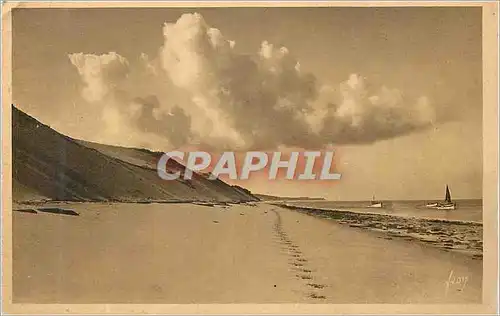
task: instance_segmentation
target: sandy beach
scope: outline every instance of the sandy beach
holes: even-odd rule
[[[400,239],[386,239],[383,234],[374,231],[362,230],[269,204],[233,205],[226,208],[187,204],[156,204],[67,203],[37,205],[13,205],[13,303],[296,303],[481,303],[482,261],[460,253],[450,252],[410,240]],[[51,207],[74,211],[79,215],[51,214]]]

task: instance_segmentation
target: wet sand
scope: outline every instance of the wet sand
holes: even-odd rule
[[[410,240],[399,239],[389,240],[377,232],[361,230],[290,210],[262,203],[255,206],[233,205],[227,208],[188,204],[118,204],[96,203],[59,203],[40,205],[15,205],[13,215],[13,303],[284,303],[481,303],[482,261],[460,253],[449,252]],[[58,209],[68,210],[63,214],[58,213]]]
[[[483,255],[483,223],[422,218],[371,213],[369,211],[365,213],[357,212],[346,210],[333,210],[282,204],[279,206],[321,218],[332,220],[338,223],[362,229],[366,229],[385,233],[385,238],[389,239],[398,238],[411,239],[450,251],[458,252],[470,255],[475,259],[482,259]]]

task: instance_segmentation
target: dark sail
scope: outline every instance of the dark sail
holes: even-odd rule
[[[450,203],[451,203],[451,195],[447,184],[446,189],[445,202]]]

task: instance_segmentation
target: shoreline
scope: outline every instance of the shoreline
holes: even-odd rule
[[[346,210],[325,209],[314,207],[297,206],[286,204],[274,203],[272,205],[292,210],[315,217],[334,221],[342,225],[347,225],[352,228],[357,228],[381,233],[391,238],[411,239],[443,250],[456,252],[468,255],[477,260],[482,260],[483,256],[483,223],[451,220],[431,219],[370,212],[361,212]]]
[[[291,209],[317,210],[324,212],[335,212],[341,214],[343,213],[367,215],[382,216],[392,217],[416,220],[424,220],[429,222],[444,223],[451,223],[459,225],[474,225],[483,226],[483,222],[462,220],[446,219],[441,219],[421,217],[401,215],[390,214],[384,213],[379,213],[367,211],[358,211],[346,209],[325,208],[317,207],[300,206],[296,205],[292,205],[285,203],[268,202],[268,203],[276,206],[285,207]]]

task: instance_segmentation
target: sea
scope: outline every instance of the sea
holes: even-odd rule
[[[462,200],[454,200],[458,207],[454,210],[439,210],[427,208],[425,205],[431,201],[415,200],[393,201],[382,201],[385,207],[381,208],[369,208],[371,201],[329,201],[325,200],[317,201],[295,201],[293,202],[287,201],[287,204],[299,206],[312,207],[316,207],[322,209],[341,210],[345,210],[362,213],[372,213],[389,215],[407,217],[412,217],[424,219],[435,219],[454,222],[469,222],[482,223],[483,219],[483,203],[482,199],[464,199]]]

